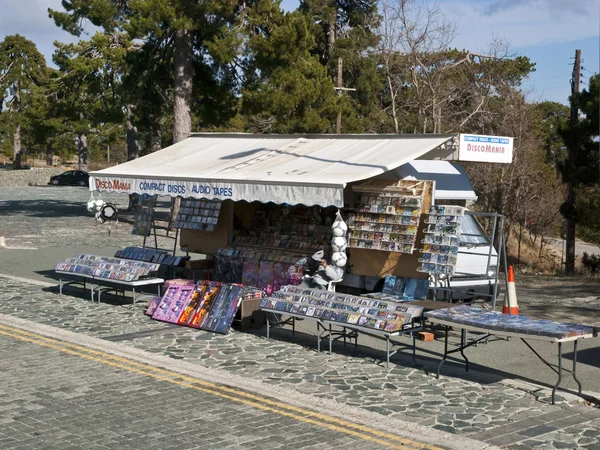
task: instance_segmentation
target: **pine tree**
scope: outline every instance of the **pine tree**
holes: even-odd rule
[[[28,114],[39,107],[40,100],[44,98],[42,92],[47,79],[47,71],[44,57],[37,49],[34,43],[17,34],[6,37],[0,44],[0,99],[4,100],[6,111],[2,112],[4,121],[9,122],[12,129],[13,145],[13,167],[20,170],[22,163],[22,133],[32,115]]]

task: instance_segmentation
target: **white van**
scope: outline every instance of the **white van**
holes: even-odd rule
[[[480,297],[492,298],[494,294],[498,295],[497,280],[498,253],[492,244],[492,239],[484,230],[477,217],[486,216],[493,218],[493,214],[487,214],[467,212],[461,222],[461,240],[455,273],[450,280],[445,279],[437,280],[438,285],[430,283],[429,296],[438,300],[468,300]],[[382,178],[397,179],[434,180],[434,204],[453,204],[467,207],[478,199],[464,170],[460,165],[446,161],[430,160],[413,160],[383,175]],[[365,292],[379,291],[383,283],[381,278],[346,274],[341,285]]]

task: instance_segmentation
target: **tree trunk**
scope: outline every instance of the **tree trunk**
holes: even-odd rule
[[[394,125],[394,129],[396,134],[399,134],[399,127],[397,114],[396,107],[396,95],[393,88],[393,84],[391,78],[391,77],[388,72],[387,78],[386,76],[388,82],[388,86],[390,90],[390,94],[392,113],[392,117]],[[386,65],[388,64],[386,61]]]
[[[17,120],[13,137],[13,169],[21,169],[22,152],[21,143],[21,126],[19,121],[21,114],[21,107],[20,86],[19,82],[15,80],[14,87],[14,104],[16,105],[17,113]]]
[[[176,143],[188,137],[191,132],[191,113],[192,91],[193,66],[192,63],[192,36],[190,31],[186,30],[177,30],[175,37],[174,76],[174,90],[175,94],[174,103],[174,111],[173,142]]]
[[[84,134],[79,134],[78,137],[78,166],[79,170],[84,171],[88,170],[87,164],[88,166],[88,145],[87,136]]]
[[[161,131],[160,126],[158,122],[153,120],[151,125],[150,134],[150,149],[149,149],[151,153],[156,151],[161,150],[162,146],[161,135]]]
[[[13,138],[13,169],[21,169],[22,167],[21,161],[22,157],[21,142],[21,125],[17,122],[14,133]]]
[[[336,27],[337,11],[335,11],[329,16],[328,33],[328,45],[327,50],[328,54],[327,57],[329,61],[332,57],[336,38]]]
[[[46,165],[52,167],[53,165],[53,143],[51,139],[47,139],[46,144]]]
[[[132,120],[133,116],[133,105],[129,104],[126,107],[126,128],[127,150],[127,160],[130,161],[139,158],[139,147],[137,141],[137,127],[135,127]]]

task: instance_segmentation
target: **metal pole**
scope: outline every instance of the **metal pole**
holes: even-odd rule
[[[507,256],[507,252],[503,229],[504,229],[504,217],[502,217],[501,222],[501,239],[502,245],[503,259],[505,274],[505,295],[507,296],[509,311],[511,306],[510,301],[508,297],[508,273]],[[495,298],[494,300],[494,309],[495,307]]]
[[[567,198],[568,213],[566,215],[566,260],[565,269],[567,275],[573,275],[575,268],[575,250],[576,234],[575,230],[576,224],[573,209],[576,203],[575,182],[573,175],[576,157],[578,152],[578,145],[577,134],[573,129],[577,125],[579,118],[578,101],[580,87],[581,63],[581,50],[577,49],[575,55],[575,60],[571,82],[572,93],[570,119],[571,131],[569,136],[568,155],[568,168],[570,173],[567,182],[568,191]]]

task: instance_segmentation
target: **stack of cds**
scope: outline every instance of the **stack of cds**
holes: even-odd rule
[[[148,194],[143,194],[138,197],[134,209],[134,225],[132,230],[132,234],[144,236],[149,236],[152,228],[154,210],[158,196],[156,195],[149,196]]]
[[[349,235],[349,247],[406,253],[413,253],[423,204],[423,186],[412,188],[399,186],[377,191],[371,187],[355,187],[355,191],[360,194],[356,208],[356,213],[350,215],[348,226],[350,230]]]
[[[459,206],[431,206],[428,217],[426,220],[425,236],[422,242],[423,246],[421,250],[423,256],[418,260],[422,263],[418,270],[432,274],[437,274],[452,275],[455,270],[459,248],[460,234],[460,223],[461,219],[464,214],[464,208]]]
[[[128,247],[124,249],[116,252],[115,257],[124,258],[167,265],[179,266],[187,257],[169,255],[166,250],[134,247]]]
[[[115,258],[80,254],[73,258],[69,258],[55,266],[55,270],[60,271],[76,273],[91,276],[96,278],[113,279],[124,281],[135,281],[141,278],[146,277],[159,269],[159,264]]]
[[[175,220],[175,227],[179,228],[206,231],[214,231],[218,222],[219,214],[221,206],[221,201],[215,200],[207,200],[185,199],[181,201],[181,206]]]
[[[423,313],[423,307],[409,304],[402,304],[326,291],[318,290],[303,289],[296,286],[284,286],[279,290],[261,301],[261,309],[286,314],[304,316],[327,322],[336,322],[342,325],[361,327],[392,333],[412,328],[416,325],[412,322],[420,321]]]

